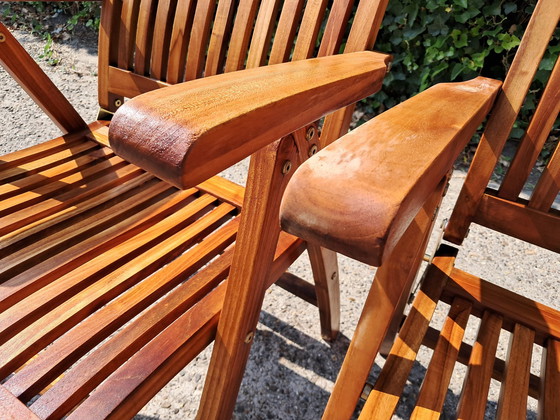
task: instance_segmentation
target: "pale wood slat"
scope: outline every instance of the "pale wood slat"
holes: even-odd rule
[[[167,74],[166,79],[168,83],[174,84],[183,80],[186,62],[187,48],[190,38],[194,14],[194,1],[190,0],[178,0],[176,13],[174,19],[173,27],[171,36]]]
[[[257,17],[253,34],[249,50],[249,54],[247,60],[246,68],[252,68],[264,65],[268,57],[272,32],[277,19],[278,9],[280,4],[280,0],[262,0]]]
[[[120,331],[113,337],[101,345],[64,375],[60,380],[32,405],[32,409],[43,416],[62,414],[58,410],[72,407],[83,399],[95,387],[111,373],[112,367],[122,363],[130,357],[183,312],[200,300],[199,291],[211,284],[224,279],[227,274],[231,260],[231,254],[217,259],[186,282],[175,289],[156,304],[143,313],[133,322]],[[182,330],[177,336],[182,336],[186,330]]]
[[[479,206],[492,173],[511,130],[544,53],[560,18],[560,11],[557,0],[541,0],[537,4],[529,22],[515,58],[507,74],[502,89],[502,93],[498,98],[490,116],[459,197],[446,229],[444,238],[455,243],[461,243],[465,236]]]
[[[554,153],[544,170],[532,194],[528,207],[543,211],[548,211],[554,202],[560,190],[560,147],[557,145]]]
[[[469,302],[461,298],[455,298],[451,306],[429,365],[413,412],[411,418],[414,419],[439,419],[440,414],[443,407],[449,384],[457,358],[471,310],[471,306]]]
[[[42,348],[87,317],[89,313],[99,308],[146,276],[157,270],[162,264],[166,264],[224,222],[224,217],[232,210],[228,204],[222,204],[216,210],[170,237],[159,243],[148,252],[138,255],[133,255],[134,259],[127,261],[101,279],[90,285],[86,282],[78,293],[68,298],[72,290],[63,290],[63,294],[56,296],[49,296],[48,292],[62,287],[47,287],[45,292],[39,294],[58,306],[28,326],[0,347],[3,365],[0,371],[0,376],[5,376],[35,354],[38,348]],[[17,313],[12,316],[28,321]],[[19,327],[18,323],[13,323],[15,328]],[[78,283],[83,283],[80,275]]]
[[[150,75],[155,79],[160,80],[164,80],[166,73],[169,54],[169,46],[176,4],[178,0],[158,0],[157,7],[156,18],[154,24],[152,45],[150,69]]]
[[[502,383],[498,405],[497,419],[502,420],[526,419],[530,369],[534,338],[535,334],[534,331],[520,324],[516,324],[511,338],[507,356],[505,378]]]
[[[293,45],[297,27],[300,22],[304,0],[286,0],[283,5],[280,15],[277,28],[275,34],[268,65],[276,64],[288,61]]]
[[[327,0],[309,0],[306,4],[301,24],[297,36],[296,42],[292,56],[292,61],[303,60],[311,57],[313,53],[315,46],[319,30],[321,26],[327,5]]]
[[[83,188],[90,183],[110,172],[117,171],[129,164],[116,155],[106,160],[100,161],[89,167],[60,179],[52,181],[33,190],[23,191],[14,197],[3,200],[0,212],[0,218],[6,215],[52,198],[56,199],[64,193],[74,189],[79,189]]]
[[[515,201],[519,195],[549,135],[553,125],[560,111],[560,60],[557,60],[541,98],[525,134],[521,140],[514,157],[506,173],[498,191],[498,196],[505,199]],[[541,208],[531,204],[530,207]]]
[[[539,400],[539,418],[544,420],[551,419],[556,419],[560,418],[560,398],[558,398],[560,387],[560,341],[550,338],[546,344],[546,346],[543,350],[541,369],[541,397]]]
[[[133,227],[137,229],[139,224],[144,228],[150,224],[145,220],[149,215],[154,224],[158,215],[175,200],[167,197],[172,192],[170,187],[164,183],[154,180],[150,183],[142,185],[142,195],[136,191],[132,194],[120,196],[118,202],[89,213],[87,216],[59,226],[53,232],[35,237],[17,246],[5,248],[6,257],[0,259],[0,280],[9,292],[0,291],[0,300],[4,300],[9,296],[14,296],[17,290],[26,286],[26,279],[44,278],[52,269],[68,263],[79,255],[83,258],[89,258],[82,254],[85,250],[89,257],[94,256],[97,245],[114,241],[115,235],[124,238],[128,235],[132,235]],[[2,302],[0,309],[11,304]],[[166,191],[165,205],[161,202]],[[20,265],[21,270],[13,270]],[[60,268],[56,273],[61,274]],[[34,271],[38,276],[33,275]]]
[[[545,212],[531,208],[520,202],[514,202],[502,199],[488,194],[484,194],[480,202],[478,209],[473,218],[473,222],[548,249],[555,252],[560,252],[560,217],[558,212]]]
[[[97,121],[100,123],[99,127],[86,134],[86,138],[87,138],[96,142],[103,146],[108,147],[110,146],[108,136],[109,130],[108,126],[109,122],[107,121]]]
[[[155,13],[157,2],[156,0],[141,0],[138,17],[136,38],[134,60],[134,72],[143,76],[147,76],[149,72],[153,37],[153,32],[155,17]]]
[[[207,237],[198,245],[191,249],[151,276],[141,283],[136,285],[89,317],[52,344],[5,382],[7,389],[22,399],[27,400],[37,393],[58,376],[103,339],[182,281],[192,275],[211,259],[223,251],[234,240],[238,225],[238,218],[234,220]],[[224,253],[213,265],[219,268],[218,272],[224,273],[222,277],[204,277],[202,281],[198,280],[200,276],[188,280],[187,285],[190,290],[196,290],[196,294],[206,294],[226,275],[231,259],[231,250]]]
[[[57,197],[49,198],[31,206],[5,216],[0,219],[0,235],[4,235],[29,224],[54,214],[59,211],[76,206],[79,206],[81,202],[108,190],[133,178],[142,175],[143,171],[134,165],[127,165],[119,169],[111,172],[93,180],[81,188],[65,192]]]
[[[360,418],[374,418],[379,419],[391,417],[397,405],[404,386],[414,363],[418,351],[436,307],[441,293],[448,278],[444,275],[437,275],[433,275],[426,278],[412,305],[410,312],[406,319],[396,340],[392,347],[385,364],[360,414]]]
[[[351,11],[354,4],[354,0],[335,0],[330,10],[329,16],[321,42],[318,54],[318,56],[325,56],[338,53],[339,48],[341,44],[342,38],[345,32]]]
[[[112,158],[114,154],[111,149],[105,148],[100,148],[76,157],[66,162],[49,169],[23,177],[0,186],[0,200],[4,200],[24,192],[38,188],[44,185],[76,173],[93,165],[99,161]]]
[[[209,39],[211,22],[216,8],[216,0],[198,0],[196,7],[189,45],[187,59],[185,74],[185,81],[198,78],[202,75],[202,71],[204,67],[204,58],[206,54]]]
[[[109,418],[120,418],[130,412],[134,412],[140,409],[170,380],[214,339],[225,293],[225,283],[222,283],[191,310],[180,317],[157,337],[135,354],[86,399],[68,418],[78,420],[100,414]]]
[[[5,420],[38,420],[40,419],[19,400],[13,395],[2,385],[0,385],[0,409],[2,413],[2,418]]]
[[[235,19],[227,56],[225,67],[225,72],[237,71],[243,68],[247,54],[247,50],[259,2],[258,0],[240,0]]]
[[[234,9],[234,0],[219,0],[210,38],[204,73],[206,77],[221,73],[223,69],[227,47],[233,21]]]
[[[133,66],[133,57],[136,39],[138,17],[140,2],[139,0],[123,0],[121,15],[121,24],[119,30],[118,66],[124,69],[131,70]]]
[[[502,320],[501,316],[485,310],[479,329],[476,341],[470,352],[470,357],[468,361],[468,369],[463,386],[460,399],[457,410],[457,419],[470,419],[483,418],[486,409],[487,399],[495,361],[495,355],[501,330]]]

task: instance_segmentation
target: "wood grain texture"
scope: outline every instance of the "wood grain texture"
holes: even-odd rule
[[[397,242],[426,199],[452,165],[455,159],[486,115],[501,84],[489,79],[479,78],[469,82],[438,85],[393,108],[346,135],[343,140],[324,149],[299,168],[288,188],[281,209],[281,223],[284,230],[322,246],[375,266],[380,266]],[[394,179],[402,180],[396,185]]]
[[[302,11],[304,0],[285,0],[278,22],[277,30],[274,35],[274,39],[270,55],[269,64],[276,64],[288,61],[292,49],[296,31],[299,24],[299,19]]]
[[[0,32],[5,37],[5,41],[0,43],[0,63],[4,68],[29,95],[54,123],[62,130],[64,134],[85,129],[86,124],[66,98],[13,36],[4,24],[0,22]]]
[[[214,76],[152,92],[128,101],[114,117],[110,129],[110,143],[117,154],[177,186],[195,185],[254,152],[265,145],[317,119],[323,115],[378,90],[386,70],[385,55],[367,52],[269,66]],[[277,115],[285,116],[279,121]],[[248,139],[245,133],[252,133]]]
[[[4,387],[5,386],[0,385],[0,408],[2,411],[2,418],[6,420],[39,420],[39,417],[37,416],[30,410],[19,400]]]

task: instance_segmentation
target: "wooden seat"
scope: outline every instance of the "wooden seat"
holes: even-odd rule
[[[198,416],[205,419],[231,417],[266,289],[274,282],[319,304],[323,337],[331,341],[338,333],[338,292],[336,254],[279,231],[278,204],[292,171],[313,153],[347,131],[354,102],[380,89],[390,57],[370,51],[387,1],[374,2],[320,1],[198,1],[103,0],[99,49],[99,84],[100,120],[87,124],[0,22],[0,62],[63,131],[63,136],[0,158],[0,405],[6,418],[130,418],[217,336]],[[252,153],[246,189],[215,175]],[[307,247],[317,286],[283,273]],[[328,113],[320,134],[317,121]]]
[[[484,419],[491,379],[501,382],[496,416],[501,419],[527,418],[528,395],[539,401],[539,418],[560,419],[560,308],[551,308],[454,267],[459,248],[443,243],[423,275],[421,286],[404,321],[402,315],[446,186],[445,173],[473,131],[481,116],[491,108],[476,106],[491,82],[478,78],[468,83],[437,85],[366,123],[299,167],[289,183],[280,212],[284,230],[369,264],[379,266],[355,332],[323,417],[340,419],[352,417],[378,353],[388,355],[360,414],[360,418],[391,418],[404,392],[411,373],[421,346],[433,349],[410,417],[415,418],[438,418],[442,415],[463,419]],[[489,188],[490,178],[560,18],[560,10],[556,0],[539,0],[502,87],[493,85],[499,91],[477,151],[444,234],[446,240],[460,246],[472,222],[556,252],[560,252],[560,213],[554,205],[560,190],[560,147],[553,153],[528,199],[519,196],[560,112],[560,62],[558,58],[516,153],[498,188]],[[451,377],[461,374],[457,361],[467,366],[456,412],[444,408]],[[499,358],[496,352],[500,335],[510,335],[506,358]],[[472,345],[465,338],[465,329],[478,317],[478,333]],[[446,309],[447,316],[442,325],[430,322],[437,307]],[[541,363],[540,373],[531,372],[531,363]]]

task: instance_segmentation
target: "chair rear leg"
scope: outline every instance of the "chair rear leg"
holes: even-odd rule
[[[319,309],[322,338],[329,342],[334,341],[337,337],[339,333],[340,321],[340,294],[337,255],[334,251],[329,250],[313,244],[308,243],[307,247],[315,284],[315,288],[317,299],[317,305]]]

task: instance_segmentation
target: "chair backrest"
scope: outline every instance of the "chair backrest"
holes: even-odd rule
[[[253,67],[334,54],[372,49],[388,0],[103,0],[99,47],[99,102],[103,109],[114,111],[121,105],[124,97],[131,97],[159,87],[202,77]],[[346,110],[328,118],[322,131],[332,141],[348,129],[352,110]]]
[[[516,153],[498,189],[489,188],[488,184],[541,62],[553,34],[557,30],[560,17],[560,6],[558,0],[539,0],[533,13],[488,122],[453,213],[446,229],[445,239],[460,244],[467,234],[469,226],[473,222],[560,253],[560,211],[552,206],[560,191],[560,150],[558,146],[540,176],[528,200],[519,196],[549,136],[560,111],[560,61],[556,56],[556,63],[549,75],[548,82],[528,127],[517,148]]]

